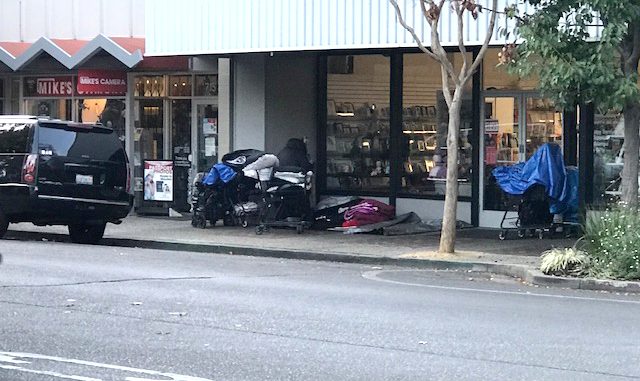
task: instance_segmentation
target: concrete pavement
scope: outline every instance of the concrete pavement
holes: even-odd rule
[[[296,234],[295,230],[273,229],[262,235],[256,235],[254,228],[229,227],[219,226],[202,229],[193,228],[187,218],[145,217],[131,215],[120,225],[108,224],[103,244],[116,246],[139,247],[259,256],[376,264],[389,264],[427,268],[465,269],[490,272],[517,277],[534,284],[560,287],[592,289],[627,292],[640,292],[640,283],[632,282],[605,281],[545,276],[537,270],[541,252],[554,247],[571,247],[575,240],[560,238],[498,240],[498,231],[486,229],[464,229],[459,231],[455,255],[444,255],[437,253],[439,234],[435,233],[398,236],[387,236],[371,234],[361,234],[347,235],[339,232],[325,231],[307,231],[303,234]],[[67,240],[67,228],[62,226],[37,227],[29,223],[11,224],[6,238],[27,237],[33,239]]]

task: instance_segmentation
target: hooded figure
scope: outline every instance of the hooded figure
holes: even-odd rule
[[[288,166],[300,167],[305,171],[313,170],[313,164],[310,163],[308,157],[306,144],[301,139],[295,138],[291,138],[277,156],[279,160],[279,165],[283,167]]]

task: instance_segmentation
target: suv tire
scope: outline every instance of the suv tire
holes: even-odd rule
[[[0,209],[0,238],[3,238],[8,229],[9,222],[5,214]]]
[[[104,234],[106,224],[104,222],[96,225],[80,224],[71,224],[68,226],[69,234],[71,242],[75,243],[84,244],[97,244],[102,238]]]

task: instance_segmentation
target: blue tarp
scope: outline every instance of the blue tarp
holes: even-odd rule
[[[492,172],[498,184],[503,191],[512,195],[521,195],[533,185],[540,184],[544,186],[547,194],[551,200],[551,213],[565,214],[576,213],[578,206],[577,186],[578,182],[578,172],[576,168],[568,168],[564,166],[563,156],[560,148],[557,144],[546,143],[539,148],[527,162],[509,166],[496,167]]]
[[[213,166],[210,170],[208,174],[203,178],[202,182],[206,185],[214,185],[221,181],[226,184],[233,180],[237,174],[231,167],[227,165],[222,163],[218,163]]]

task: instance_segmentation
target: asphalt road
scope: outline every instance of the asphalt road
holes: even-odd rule
[[[3,262],[0,266],[0,381],[52,380],[103,381],[293,380],[613,380],[640,379],[640,296],[539,288],[532,287],[507,278],[474,273],[415,270],[398,268],[194,253],[4,240],[0,244]]]

